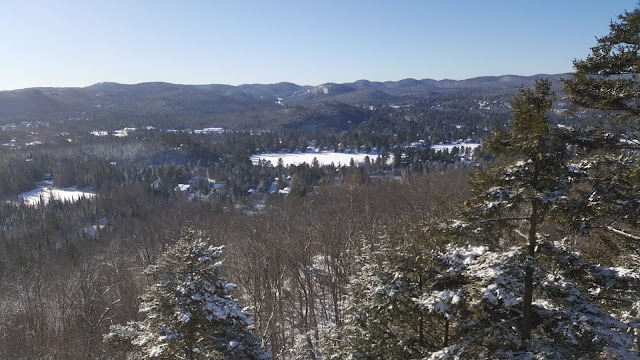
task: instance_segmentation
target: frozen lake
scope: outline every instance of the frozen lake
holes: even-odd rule
[[[303,163],[312,164],[314,158],[316,158],[321,166],[330,165],[332,162],[335,166],[339,166],[343,165],[348,166],[352,158],[356,164],[360,165],[364,163],[365,157],[369,157],[370,161],[374,163],[379,154],[353,153],[324,152],[307,152],[303,153],[268,153],[253,155],[250,158],[253,164],[257,165],[259,160],[270,160],[273,166],[277,166],[279,158],[283,159],[284,166],[295,165],[299,165]]]
[[[43,205],[48,203],[52,199],[64,201],[74,202],[82,198],[91,198],[95,196],[94,192],[87,190],[82,190],[75,187],[70,187],[61,189],[53,188],[52,186],[52,182],[43,182],[38,184],[38,188],[21,194],[19,197],[26,205],[35,206],[39,204],[42,200]]]
[[[336,166],[349,165],[352,158],[358,166],[364,164],[364,159],[368,156],[371,162],[375,162],[379,154],[355,153],[346,153],[322,151],[324,152],[284,153],[268,153],[258,154],[250,156],[250,160],[254,165],[258,164],[259,160],[270,161],[273,166],[277,166],[278,160],[282,158],[284,167],[291,165],[299,165],[303,163],[312,164],[314,158],[316,158],[321,166],[329,165],[332,163]],[[440,144],[432,145],[431,149],[435,151],[442,151],[446,149],[450,152],[454,147],[458,147],[461,151],[465,148],[469,148],[472,154],[474,149],[481,145],[480,143],[454,143],[452,144]],[[393,161],[393,155],[389,154],[387,162],[390,165]]]

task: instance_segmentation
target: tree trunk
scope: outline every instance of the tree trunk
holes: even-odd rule
[[[421,347],[425,347],[424,336],[424,318],[422,313],[420,313],[419,320],[419,342]],[[423,283],[422,274],[420,274],[419,277],[418,288],[419,292],[417,293],[421,294],[422,292]],[[446,339],[445,342],[446,344]]]
[[[448,347],[449,339],[449,319],[447,318],[445,318],[445,327],[444,342],[443,347]]]
[[[537,229],[538,223],[538,200],[534,199],[532,202],[532,207],[529,225],[528,242],[528,249],[525,267],[525,280],[523,302],[523,314],[521,332],[522,346],[525,347],[527,342],[530,338],[530,334],[532,325],[532,311],[533,289],[533,284],[534,266],[533,261],[535,254]]]
[[[532,311],[533,289],[534,263],[535,251],[537,243],[538,213],[540,201],[535,193],[531,203],[531,211],[529,220],[528,243],[528,248],[525,266],[525,280],[523,300],[523,315],[521,327],[521,332],[522,348],[526,348],[526,344],[530,338],[532,323]],[[540,162],[533,158],[534,168],[531,183],[532,187],[537,190],[539,180],[540,168]]]

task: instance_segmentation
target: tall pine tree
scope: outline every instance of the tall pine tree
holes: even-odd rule
[[[537,80],[535,90],[521,88],[516,98],[512,103],[514,117],[507,131],[497,130],[488,140],[486,145],[489,150],[500,157],[496,165],[492,166],[476,174],[474,186],[479,198],[475,202],[476,215],[482,218],[482,223],[487,224],[492,236],[498,235],[495,231],[499,229],[520,227],[520,223],[524,223],[524,236],[527,242],[527,258],[525,262],[525,274],[522,307],[521,336],[523,343],[529,339],[532,323],[533,284],[536,250],[540,228],[549,213],[559,201],[566,199],[568,180],[566,146],[553,134],[546,116],[551,108],[554,98],[549,80]]]
[[[575,72],[571,79],[564,80],[565,90],[572,102],[579,107],[601,111],[599,128],[586,132],[575,131],[570,140],[582,158],[574,164],[584,174],[579,178],[581,186],[575,188],[583,194],[581,203],[574,213],[580,215],[572,219],[574,224],[585,232],[601,230],[630,241],[634,250],[640,249],[640,169],[638,156],[640,148],[640,9],[619,15],[619,22],[610,24],[610,33],[598,39],[587,59],[574,61]]]

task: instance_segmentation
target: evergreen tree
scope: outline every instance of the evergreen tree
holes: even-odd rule
[[[358,260],[361,270],[350,282],[347,296],[342,303],[342,312],[344,316],[341,326],[333,328],[326,336],[324,352],[328,359],[403,359],[420,358],[446,343],[446,319],[441,315],[434,316],[416,301],[426,289],[440,287],[446,276],[438,271],[443,264],[434,250],[439,245],[419,226],[414,226],[408,231],[389,231],[377,241],[364,240],[363,254]]]
[[[573,166],[583,174],[578,178],[580,185],[573,187],[582,194],[582,202],[576,205],[574,214],[581,214],[571,218],[573,225],[582,231],[603,230],[631,241],[633,250],[637,250],[640,238],[637,234],[640,215],[640,168],[638,164],[638,152],[640,146],[640,48],[640,9],[619,15],[619,22],[610,24],[610,33],[598,39],[587,59],[574,61],[575,72],[571,79],[564,80],[565,90],[574,104],[580,107],[604,111],[599,129],[587,131],[575,131],[569,140],[581,157]],[[618,121],[603,122],[612,117]]]
[[[495,165],[477,173],[474,183],[475,190],[479,197],[474,202],[475,216],[479,216],[492,237],[497,236],[501,230],[512,228],[519,222],[525,222],[525,236],[528,244],[522,307],[521,338],[525,342],[529,339],[532,323],[533,280],[535,254],[540,227],[548,214],[558,202],[567,198],[568,173],[566,163],[568,159],[565,145],[552,133],[546,115],[552,106],[553,98],[550,80],[537,80],[535,91],[522,88],[512,104],[514,116],[507,131],[496,130],[487,142],[487,148],[495,154],[501,157]]]
[[[153,278],[155,282],[142,297],[140,312],[146,316],[145,320],[111,327],[111,332],[104,337],[106,342],[126,345],[131,344],[134,351],[140,358],[183,359],[271,359],[270,355],[261,350],[261,342],[253,333],[251,315],[247,310],[241,308],[239,304],[229,293],[236,285],[228,283],[226,279],[217,275],[221,266],[222,247],[212,247],[205,244],[194,229],[187,227],[182,233],[176,244],[168,249],[158,263],[147,268],[145,273]]]
[[[521,319],[527,257],[523,252],[526,246],[517,246],[493,250],[485,246],[464,246],[450,245],[440,257],[449,266],[441,272],[449,275],[448,290],[430,290],[415,301],[430,312],[445,314],[451,326],[449,344],[427,355],[428,360],[477,358],[496,359],[579,359],[594,358],[637,359],[637,347],[634,343],[634,332],[639,328],[637,322],[639,269],[606,267],[590,263],[568,249],[566,241],[540,241],[538,252],[538,270],[535,274],[536,286],[536,298],[531,304],[535,315],[526,348],[522,349],[518,323]],[[603,294],[609,287],[617,290],[609,300]]]
[[[486,246],[471,248],[451,247],[443,256],[451,266],[449,272],[461,279],[444,291],[435,289],[423,295],[420,301],[428,309],[446,309],[454,293],[465,301],[456,301],[457,312],[461,304],[467,306],[473,320],[451,318],[452,331],[463,335],[451,340],[452,344],[430,355],[430,360],[474,356],[488,358],[521,359],[536,357],[543,358],[617,357],[627,359],[637,358],[637,346],[634,342],[634,333],[638,327],[637,321],[639,280],[635,270],[604,268],[584,260],[567,246],[568,241],[551,238],[544,232],[550,230],[550,222],[562,222],[567,214],[582,205],[582,195],[574,179],[580,179],[584,173],[567,147],[568,135],[564,128],[551,127],[545,115],[550,110],[553,98],[548,80],[538,80],[535,90],[521,89],[513,103],[514,118],[507,130],[498,130],[487,140],[486,147],[498,157],[496,163],[479,171],[473,179],[473,186],[476,196],[466,209],[467,223],[453,222],[447,233]]]
[[[598,39],[596,46],[591,49],[591,54],[584,60],[578,60],[574,61],[575,72],[571,79],[564,80],[565,90],[575,104],[583,107],[611,111],[627,124],[637,129],[640,116],[640,43],[638,39],[640,32],[640,8],[631,12],[627,12],[619,16],[620,23],[610,23],[610,33]]]
[[[535,270],[536,296],[532,303],[533,319],[529,339],[523,349],[520,330],[528,256],[528,245],[500,246],[493,244],[478,246],[461,245],[454,242],[444,246],[445,239],[472,239],[477,228],[460,221],[449,221],[413,228],[406,232],[389,232],[377,242],[365,245],[360,262],[362,271],[351,280],[348,294],[343,303],[344,318],[342,324],[324,335],[323,358],[330,359],[534,359],[604,358],[637,359],[637,351],[633,336],[639,325],[636,316],[639,306],[640,272],[637,268],[607,267],[590,263],[568,248],[569,239],[557,241],[539,240]]]

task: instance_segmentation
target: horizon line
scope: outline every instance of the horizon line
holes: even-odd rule
[[[574,74],[571,72],[565,72],[563,73],[540,73],[532,75],[518,75],[514,74],[492,75],[484,75],[461,79],[441,78],[442,79],[425,78],[419,79],[410,77],[397,80],[388,80],[380,81],[376,80],[360,79],[349,82],[326,82],[315,85],[303,84],[304,85],[289,81],[283,81],[271,83],[243,83],[236,85],[220,83],[176,83],[164,81],[147,81],[131,83],[112,81],[103,81],[84,86],[34,86],[22,88],[6,89],[0,89],[0,92],[6,92],[36,89],[85,89],[94,86],[104,84],[109,84],[131,86],[150,84],[160,84],[184,86],[209,86],[214,85],[234,87],[264,85],[291,84],[302,87],[315,87],[330,84],[335,84],[342,85],[365,81],[375,83],[395,83],[406,80],[425,81],[429,80],[438,82],[445,81],[465,81],[483,78],[518,77],[528,78],[549,76],[568,75]]]

